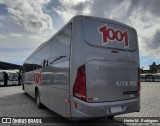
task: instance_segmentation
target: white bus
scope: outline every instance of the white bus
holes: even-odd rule
[[[139,112],[140,108],[140,97],[139,52],[138,43],[136,30],[129,26],[112,20],[102,18],[83,16],[75,16],[58,32],[46,42],[44,43],[29,56],[24,63],[23,68],[23,86],[24,92],[35,98],[39,108],[43,104],[51,110],[64,117],[85,117],[83,118],[73,118],[76,119],[82,119],[92,117],[102,117],[106,116],[110,117],[121,114],[135,112]]]
[[[4,79],[5,80],[3,71],[0,71],[0,86],[5,85],[4,83]]]
[[[18,77],[19,75],[16,71],[12,70],[2,70],[2,72],[4,76],[4,84],[5,86],[10,85],[18,85],[19,83],[19,78]]]
[[[8,77],[9,79],[8,74],[6,71],[6,70],[0,70],[0,85],[3,86],[7,86],[8,84]]]
[[[145,76],[145,81],[148,82],[153,82],[154,80],[154,75],[151,73],[147,73]]]
[[[145,82],[146,80],[146,74],[141,74],[140,76],[140,80],[141,82]]]
[[[19,83],[18,78],[19,74],[17,72],[13,71],[7,71],[8,75],[8,85],[18,85],[18,81]]]
[[[153,75],[154,77],[154,81],[156,82],[160,82],[160,73],[155,74]]]

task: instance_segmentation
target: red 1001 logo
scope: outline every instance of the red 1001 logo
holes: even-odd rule
[[[41,72],[37,72],[35,73],[34,74],[34,80],[35,84],[40,84],[41,80]]]
[[[123,43],[124,41],[124,47],[127,48],[129,47],[128,33],[129,32],[125,31],[124,32],[118,29],[114,29],[106,26],[105,24],[104,26],[102,26],[99,28],[98,29],[102,36],[102,44],[107,44],[109,40],[112,41],[117,40],[118,43]]]

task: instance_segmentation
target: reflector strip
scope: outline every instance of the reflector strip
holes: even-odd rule
[[[88,98],[88,101],[93,101],[98,100],[98,98]]]

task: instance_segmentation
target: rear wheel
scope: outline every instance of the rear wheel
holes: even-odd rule
[[[109,119],[113,119],[115,117],[113,116],[108,116]]]
[[[20,85],[22,86],[22,90],[24,90],[24,84]]]
[[[27,93],[25,92],[25,88],[23,83],[22,85],[22,89],[27,96]]]
[[[38,108],[42,108],[42,105],[40,101],[40,95],[38,89],[36,92],[36,103],[38,107]]]

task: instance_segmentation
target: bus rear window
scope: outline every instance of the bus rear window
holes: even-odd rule
[[[137,38],[135,30],[132,29],[128,27],[126,27],[117,23],[118,24],[114,24],[108,21],[108,22],[101,21],[97,20],[95,20],[84,18],[84,32],[85,40],[90,44],[94,46],[104,47],[118,49],[125,50],[129,50],[133,51],[136,50],[137,46]]]

